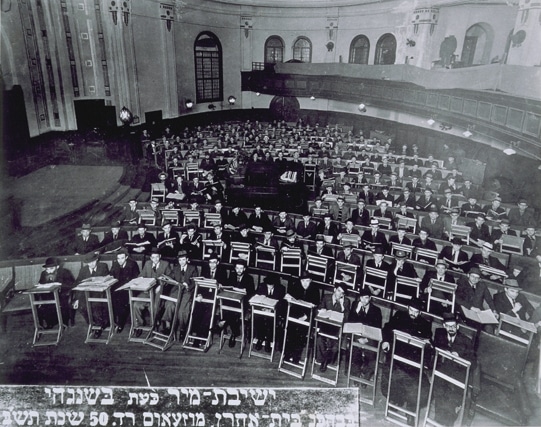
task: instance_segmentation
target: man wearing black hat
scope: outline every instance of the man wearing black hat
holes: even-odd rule
[[[169,276],[172,270],[169,262],[161,259],[161,254],[157,248],[152,248],[150,258],[144,265],[139,277],[157,279],[163,275]],[[144,312],[149,309],[149,303],[147,302],[136,301],[133,305],[134,315],[136,320],[135,329],[135,333],[136,337],[140,337],[143,331],[138,328],[146,324],[144,316]],[[135,295],[136,296],[149,298],[149,292],[142,292]],[[154,323],[154,318],[149,321]]]
[[[361,192],[359,194],[359,199],[365,200],[364,201],[367,206],[368,205],[373,205],[374,203],[374,195],[370,190],[370,185],[367,183],[365,183],[362,188]]]
[[[527,322],[531,317],[534,311],[533,307],[521,291],[522,290],[516,279],[506,279],[504,282],[504,290],[499,292],[494,295],[494,305],[498,313],[503,313],[520,319]]]
[[[243,212],[238,204],[235,204],[227,217],[224,222],[224,228],[227,230],[238,230],[238,228],[241,224],[245,224],[249,221],[247,215]]]
[[[437,203],[437,199],[432,195],[433,193],[431,188],[425,188],[423,194],[418,200],[415,207],[416,210],[427,211],[429,210],[432,205],[436,205]]]
[[[411,192],[409,188],[405,187],[407,188],[404,188],[402,194],[397,197],[394,202],[396,206],[397,205],[404,203],[406,207],[408,207],[414,209],[416,204],[416,201],[415,194]]]
[[[323,217],[323,222],[319,223],[316,228],[317,234],[328,236],[327,242],[331,243],[335,243],[339,232],[338,225],[334,222],[332,222],[332,213],[325,213]]]
[[[491,239],[494,247],[497,251],[501,252],[501,246],[503,242],[503,236],[507,235],[512,236],[517,236],[516,230],[511,230],[509,226],[510,224],[508,218],[504,218],[500,221],[499,228],[492,228]]]
[[[254,318],[254,335],[257,340],[255,348],[259,352],[263,347],[263,341],[265,344],[265,352],[271,353],[271,342],[280,343],[280,338],[283,338],[283,331],[284,325],[283,321],[284,311],[283,301],[286,291],[284,286],[280,284],[279,277],[274,275],[268,275],[259,286],[256,293],[278,301],[275,308],[277,319],[277,331],[274,330],[274,323],[272,318],[267,316],[258,316]]]
[[[103,277],[109,275],[109,269],[106,263],[98,261],[98,255],[95,253],[90,253],[85,256],[83,260],[83,265],[79,272],[76,280],[76,284],[79,284],[85,280],[94,277]],[[94,330],[94,338],[99,338],[103,329],[109,326],[109,319],[107,306],[104,304],[91,304],[94,325],[102,328]],[[86,292],[78,292],[76,295],[78,309],[88,325],[89,323],[89,317],[87,309]],[[89,297],[103,297],[103,293],[99,292],[90,292]]]
[[[316,235],[316,226],[315,222],[311,221],[311,214],[307,211],[303,213],[303,220],[298,223],[296,231],[299,236],[304,239],[314,240]]]
[[[384,200],[381,200],[378,207],[374,210],[373,216],[376,218],[386,218],[390,220],[391,220],[391,227],[392,229],[394,227],[394,223],[392,221],[394,220],[393,213],[388,208],[390,203]]]
[[[134,199],[136,198],[133,198],[129,200],[128,206],[125,206],[122,217],[122,222],[133,225],[137,224],[137,223],[139,219],[139,215],[137,207],[137,200]]]
[[[316,343],[317,355],[316,359],[320,364],[320,371],[325,372],[329,363],[333,364],[338,353],[338,340],[329,339],[324,334],[333,334],[335,331],[334,327],[327,330],[326,325],[322,324],[320,330],[321,334]],[[345,295],[347,286],[343,283],[335,284],[333,293],[324,296],[318,308],[320,310],[334,311],[336,312],[343,313],[343,321],[349,318],[350,305],[350,301]]]
[[[143,254],[150,254],[152,248],[156,246],[156,239],[152,233],[147,232],[147,227],[142,223],[138,225],[136,234],[134,234],[132,238],[126,245],[129,249],[130,253]]]
[[[355,225],[368,226],[370,221],[370,215],[369,211],[365,208],[366,204],[365,200],[360,198],[357,203],[357,207],[352,211],[351,218],[354,224]]]
[[[45,269],[41,273],[39,281],[40,284],[53,283],[59,283],[62,285],[60,289],[60,305],[62,316],[62,321],[65,327],[73,323],[75,312],[72,307],[72,290],[74,286],[74,279],[72,273],[68,270],[60,266],[59,259],[52,257],[48,257],[43,267]],[[58,324],[58,321],[55,307],[51,304],[38,306],[38,315],[41,325],[48,330]],[[39,299],[40,295],[36,295],[36,299]]]
[[[312,308],[296,305],[292,305],[289,313],[289,317],[306,321],[309,317],[310,313],[319,305],[321,296],[319,288],[314,284],[308,272],[303,271],[299,279],[294,279],[288,286],[288,293],[285,297],[286,300],[294,299],[295,300],[300,300],[313,305]],[[301,358],[307,339],[307,329],[291,321],[288,328],[284,352],[285,360],[298,364]]]
[[[193,278],[199,276],[198,268],[193,265],[189,264],[189,259],[186,251],[182,250],[177,253],[177,264],[174,266],[170,277],[181,285],[164,285],[162,293],[171,297],[179,299],[177,325],[181,339],[184,337],[189,321],[195,286]],[[168,336],[174,326],[173,324],[175,304],[171,301],[165,301],[163,308],[163,314],[161,318],[162,323],[162,332]]]
[[[189,257],[195,259],[200,259],[202,251],[202,237],[194,223],[187,224],[185,232],[182,232],[180,237],[179,244],[180,250],[186,251]]]
[[[421,314],[423,303],[419,298],[412,298],[409,303],[407,311],[397,310],[383,329],[382,334],[383,339],[382,348],[384,352],[390,352],[394,334],[394,330],[400,331],[416,338],[429,340],[432,336],[431,327],[431,323],[423,318]],[[386,397],[394,404],[410,410],[415,410],[417,402],[417,387],[415,386],[418,382],[419,372],[418,368],[411,368],[403,364],[397,365],[393,373],[393,382],[390,395]],[[427,401],[429,385],[427,376],[423,374],[423,378],[420,403],[422,404]],[[383,372],[381,389],[382,393],[386,396],[388,392],[389,370],[387,369]]]
[[[394,251],[394,259],[389,268],[388,281],[387,288],[390,293],[394,293],[396,287],[396,283],[397,277],[405,277],[413,279],[417,279],[417,274],[415,269],[413,265],[408,261],[408,257],[405,251],[399,250]],[[414,297],[416,293],[415,289],[411,288],[410,296]],[[404,295],[405,291],[403,288],[400,293]]]
[[[361,265],[361,259],[358,255],[353,252],[354,244],[347,242],[343,245],[343,249],[338,252],[336,256],[336,261],[342,262],[355,265],[360,269]]]
[[[178,234],[172,230],[172,223],[168,221],[163,224],[162,229],[164,231],[158,234],[157,243],[157,247],[161,256],[168,258],[174,258],[178,251],[180,247],[180,242]]]
[[[462,250],[463,240],[459,237],[453,237],[451,241],[452,246],[444,246],[442,250],[439,255],[439,258],[443,260],[450,265],[450,269],[454,271],[465,272],[469,269],[469,258],[467,253]]]
[[[508,217],[510,222],[511,226],[519,226],[526,227],[529,225],[536,225],[534,214],[533,210],[528,207],[528,203],[526,199],[520,199],[518,203],[517,207],[510,209]]]
[[[475,357],[474,348],[472,340],[461,332],[459,324],[454,313],[447,312],[443,314],[443,328],[437,328],[432,342],[433,346],[451,353],[456,356],[469,361],[475,364]],[[435,407],[435,414],[434,419],[438,424],[446,426],[453,426],[461,409],[463,394],[462,389],[436,377],[433,388]],[[464,381],[464,369],[459,365],[445,360],[443,363],[438,363],[438,370],[451,378],[461,382]],[[473,364],[470,372],[474,371]]]
[[[138,276],[140,272],[137,262],[129,257],[127,249],[123,248],[117,252],[117,259],[113,262],[110,273],[118,281],[112,293],[113,303],[113,310],[116,326],[116,332],[120,333],[123,329],[130,311],[129,304],[129,294],[127,290],[117,291],[115,290]]]
[[[280,235],[285,235],[287,230],[295,230],[295,225],[293,219],[288,215],[286,211],[282,209],[279,212],[279,216],[275,217],[271,224],[276,231]]]
[[[471,228],[470,235],[470,242],[480,247],[486,242],[491,242],[490,231],[488,227],[485,223],[485,215],[482,213],[478,213],[476,216],[475,221],[467,224],[467,226]]]
[[[252,276],[246,272],[247,264],[245,260],[239,259],[235,261],[234,267],[234,271],[230,273],[229,277],[226,285],[238,289],[246,291],[246,302],[255,294],[255,286]],[[231,333],[228,345],[231,348],[236,345],[236,339],[241,333],[241,320],[239,315],[228,310],[223,312],[223,319],[221,319],[217,326],[216,331],[219,331],[229,325],[231,329]],[[244,313],[239,314],[244,316]]]
[[[111,225],[111,229],[105,232],[104,237],[100,245],[102,246],[105,252],[113,252],[121,248],[123,244],[129,240],[128,234],[126,230],[121,229],[121,221],[114,221]]]
[[[390,236],[389,241],[389,250],[391,250],[394,242],[395,243],[397,244],[411,246],[412,242],[411,239],[406,236],[407,228],[402,225],[397,228],[397,233]]]
[[[462,278],[458,280],[458,286],[456,290],[456,304],[475,311],[481,311],[485,308],[483,306],[485,302],[498,318],[498,315],[493,300],[492,296],[486,284],[481,281],[481,271],[476,267],[469,269],[468,278]]]
[[[80,234],[77,236],[73,245],[73,250],[76,255],[82,254],[86,254],[96,249],[100,246],[99,238],[94,234],[91,233],[91,228],[90,224],[86,223],[82,225]]]
[[[365,325],[377,328],[382,328],[382,316],[380,308],[371,303],[371,293],[368,288],[364,288],[359,291],[359,296],[353,304],[347,319],[347,323],[361,323]],[[351,367],[353,376],[360,376],[364,378],[370,378],[374,372],[376,355],[371,351],[367,351],[354,347],[353,349]],[[371,344],[369,338],[358,338],[360,344],[367,345]]]
[[[390,266],[384,259],[385,253],[381,247],[376,247],[373,251],[373,258],[366,261],[366,267],[369,267],[388,272],[390,271]],[[386,288],[384,292],[382,293],[381,289],[375,287],[369,286],[372,294],[379,297],[384,298],[391,290],[389,280],[387,280]],[[382,278],[375,278],[372,280],[380,282],[382,286],[385,280]]]
[[[271,222],[267,214],[263,212],[261,206],[257,205],[254,208],[254,212],[250,216],[247,223],[248,227],[253,231],[258,232],[262,232],[266,228],[270,228]]]

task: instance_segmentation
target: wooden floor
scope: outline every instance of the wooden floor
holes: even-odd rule
[[[177,342],[165,352],[144,344],[127,342],[127,330],[114,336],[109,344],[85,344],[86,326],[83,319],[78,314],[75,326],[67,329],[58,346],[32,347],[33,325],[30,313],[8,317],[6,333],[0,334],[0,383],[14,385],[46,385],[166,387],[219,387],[324,388],[329,386],[311,378],[309,372],[304,380],[279,372],[277,354],[274,362],[255,357],[248,358],[248,351],[239,359],[239,343],[233,350],[226,346],[220,355],[216,341],[207,353],[184,349]],[[375,407],[359,402],[361,425],[370,426],[387,426],[394,425],[384,419],[385,399],[378,390]],[[505,425],[476,413],[472,426],[494,426]],[[528,425],[540,425],[540,402],[531,401],[536,409]],[[346,376],[342,367],[338,387],[346,387]],[[361,396],[367,390],[358,389]]]

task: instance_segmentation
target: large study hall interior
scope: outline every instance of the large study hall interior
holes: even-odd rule
[[[320,413],[316,426],[535,426],[541,424],[540,340],[541,312],[541,4],[533,0],[57,0],[1,0],[0,53],[2,100],[0,184],[0,403],[4,425],[21,425],[25,408],[45,423],[45,406],[36,396],[53,387],[112,387],[127,390],[232,390],[292,396],[281,401],[280,426],[294,424],[292,413],[304,404],[297,427]],[[251,427],[271,424],[270,418],[245,418]],[[115,425],[104,411],[93,425]],[[192,417],[184,425],[206,425]]]

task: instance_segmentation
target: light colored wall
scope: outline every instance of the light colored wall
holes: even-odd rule
[[[43,83],[38,102],[33,92],[23,26],[25,11],[20,12],[21,2],[11,1],[11,10],[2,12],[2,70],[8,90],[12,84],[20,84],[23,88],[31,136],[54,130],[76,129],[74,106],[75,99],[102,99],[118,111],[125,105],[143,122],[145,112],[161,110],[164,118],[173,118],[186,113],[184,102],[187,98],[195,101],[194,60],[193,49],[196,36],[203,31],[213,32],[221,42],[223,57],[223,103],[214,103],[218,109],[250,108],[241,92],[241,71],[251,69],[252,62],[264,62],[264,40],[273,35],[279,35],[285,42],[285,61],[293,58],[293,42],[302,35],[312,41],[312,63],[329,63],[348,62],[350,43],[356,35],[365,34],[370,40],[369,65],[374,63],[376,43],[383,34],[392,33],[397,39],[396,64],[404,64],[406,56],[412,57],[411,65],[429,69],[433,60],[438,59],[439,45],[445,36],[453,34],[458,39],[457,53],[460,57],[465,31],[476,22],[487,22],[495,31],[490,57],[502,56],[508,35],[515,23],[518,8],[504,5],[464,5],[440,8],[439,21],[432,36],[425,37],[413,48],[406,47],[405,42],[410,36],[414,3],[399,0],[358,6],[334,7],[331,2],[325,7],[281,8],[226,4],[209,0],[185,0],[186,5],[175,18],[171,32],[167,31],[165,21],[160,18],[160,1],[129,0],[130,14],[129,26],[124,25],[120,10],[117,25],[113,24],[109,0],[65,0],[73,43],[80,96],[76,98],[74,94],[60,0],[53,2],[42,2],[45,28],[41,28],[36,0],[26,0],[31,6],[36,30],[27,40],[35,39],[38,52],[43,53],[45,42],[49,47],[53,72],[52,80],[47,74],[43,54],[39,58]],[[99,45],[97,15],[102,18],[107,65],[111,94],[105,94],[105,77]],[[329,38],[328,27],[330,17],[339,27],[332,39],[336,44],[330,53],[326,47]],[[241,17],[251,19],[251,27],[246,38]],[[51,81],[57,90],[57,103],[54,107],[50,91]],[[194,107],[193,112],[207,112],[209,106],[205,103]],[[229,95],[235,96],[239,102],[232,108],[226,103]],[[59,126],[52,119],[53,107],[59,109]],[[50,115],[48,126],[40,117],[44,110]],[[47,30],[47,38],[42,37],[41,30]],[[81,33],[88,33],[88,39],[83,39]],[[92,66],[86,65],[88,60],[92,61]]]

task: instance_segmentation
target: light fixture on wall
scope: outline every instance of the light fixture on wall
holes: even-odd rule
[[[518,152],[514,149],[517,148],[518,148],[520,144],[520,141],[512,141],[508,144],[510,145],[504,149],[503,152],[504,154],[509,155],[513,155],[517,153]]]
[[[475,128],[475,125],[468,125],[466,131],[462,133],[464,137],[468,138],[472,136],[473,135],[472,130],[476,129]]]
[[[435,120],[431,117],[428,121],[427,119],[427,124],[430,124],[428,125],[433,126],[435,124]]]
[[[310,96],[310,100],[312,100],[312,101],[316,99],[315,96],[311,95],[313,96]]]
[[[231,95],[231,96],[228,97],[228,101],[229,105],[233,106],[236,102],[236,97],[235,97]]]
[[[213,104],[209,104],[208,107],[209,110],[214,111],[216,108],[217,107]]]
[[[120,121],[125,125],[129,125],[133,120],[133,115],[132,113],[127,107],[123,106],[119,114]]]
[[[186,99],[185,101],[185,105],[186,109],[190,110],[193,108],[193,104],[194,105],[192,100],[190,99]]]
[[[256,96],[260,96],[262,94],[260,92],[256,92]]]
[[[364,103],[360,103],[362,104],[359,104],[358,108],[360,112],[365,113],[367,110],[366,105]]]

